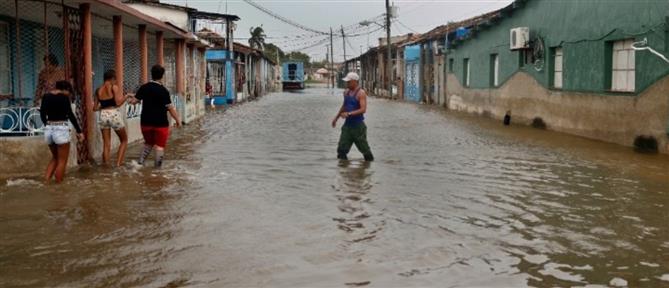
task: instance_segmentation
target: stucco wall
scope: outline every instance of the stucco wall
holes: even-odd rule
[[[531,0],[509,13],[505,13],[504,18],[491,23],[489,27],[480,27],[471,37],[449,51],[448,57],[454,59],[454,72],[458,79],[463,79],[463,59],[470,58],[471,77],[470,88],[490,88],[491,54],[498,54],[500,63],[499,77],[501,84],[508,80],[518,71],[524,71],[533,77],[544,87],[551,87],[552,65],[550,58],[550,48],[563,47],[564,78],[563,89],[567,91],[592,92],[605,92],[610,90],[611,74],[610,64],[612,60],[608,45],[613,41],[628,39],[642,40],[647,37],[649,46],[662,53],[669,54],[669,1],[614,1],[567,1]],[[532,40],[538,36],[542,38],[545,48],[543,69],[538,72],[532,64],[521,68],[519,51],[511,51],[509,46],[510,30],[516,27],[529,27]],[[669,65],[647,51],[638,51],[635,58],[636,74],[636,92],[641,93],[659,79],[669,74]]]
[[[44,136],[34,136],[32,137],[4,137],[0,138],[0,159],[2,159],[0,167],[0,179],[31,176],[29,177],[41,176],[51,158],[51,155],[47,146],[44,141]],[[102,148],[102,135],[96,124],[91,140],[91,153],[96,162],[101,162]],[[136,142],[142,140],[139,118],[127,119],[126,127],[130,143]],[[76,145],[76,135],[72,134],[69,160],[67,165],[70,169],[76,167],[77,160]],[[116,150],[119,144],[118,137],[112,131],[112,164],[115,160]],[[138,155],[130,155],[126,154],[126,161],[134,158]]]
[[[128,5],[137,10],[152,17],[160,20],[164,22],[169,22],[183,30],[187,31],[191,30],[189,26],[188,19],[188,13],[184,11],[170,8],[163,7],[159,7],[138,3],[128,3]]]
[[[448,74],[448,105],[450,109],[483,115],[502,120],[507,110],[511,110],[512,122],[517,123],[528,124],[536,117],[541,117],[546,124],[548,129],[619,144],[632,147],[635,138],[640,135],[654,136],[658,141],[660,152],[669,154],[669,137],[667,136],[669,127],[669,76],[665,77],[651,86],[638,96],[616,96],[588,93],[570,92],[546,89],[533,77],[522,71],[514,75],[498,89],[466,89],[452,72]]]

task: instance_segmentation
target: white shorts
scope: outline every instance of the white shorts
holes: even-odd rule
[[[104,109],[100,111],[99,120],[98,124],[99,124],[100,129],[110,129],[117,130],[121,129],[125,127],[122,115],[121,114],[120,109],[116,108],[117,109]]]
[[[61,145],[69,143],[71,137],[69,124],[58,124],[56,125],[46,125],[44,129],[45,140],[48,145]]]

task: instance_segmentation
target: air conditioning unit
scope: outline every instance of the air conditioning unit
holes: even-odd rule
[[[530,42],[530,31],[529,27],[520,27],[511,29],[510,34],[510,50],[516,50],[529,48]]]

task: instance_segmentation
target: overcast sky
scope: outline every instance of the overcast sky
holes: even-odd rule
[[[371,34],[350,38],[346,46],[347,58],[359,55],[361,51],[378,44],[378,37],[383,37],[386,33],[373,24],[365,28],[356,24],[366,19],[372,19],[385,13],[385,0],[254,0],[258,4],[271,10],[275,13],[305,26],[321,31],[329,31],[331,27],[341,35],[340,27],[358,26],[347,28],[348,34],[364,34],[370,31],[381,30]],[[204,11],[233,14],[240,17],[235,35],[236,41],[247,44],[250,27],[262,25],[268,37],[267,42],[276,44],[287,52],[318,44],[312,48],[301,50],[317,60],[325,59],[326,45],[330,42],[320,44],[322,40],[330,37],[308,32],[284,23],[240,0],[160,0],[163,2],[184,5]],[[391,26],[393,35],[409,33],[413,30],[421,33],[448,22],[461,20],[485,13],[509,5],[513,0],[401,0],[390,2],[399,8],[399,19]],[[343,60],[343,42],[341,38],[335,38],[334,51],[336,61]]]

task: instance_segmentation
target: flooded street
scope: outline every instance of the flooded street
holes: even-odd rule
[[[640,155],[628,148],[520,126],[505,127],[491,120],[448,112],[439,108],[371,98],[367,115],[368,137],[377,161],[367,165],[354,147],[348,163],[336,161],[336,146],[339,130],[328,126],[341,102],[341,90],[314,88],[300,92],[271,94],[259,100],[208,114],[205,120],[177,131],[170,140],[164,169],[84,169],[70,174],[62,186],[43,186],[33,179],[4,179],[0,187],[0,287],[480,287],[556,287],[622,284],[632,287],[669,287],[669,158],[665,155]],[[139,148],[134,146],[129,155],[135,157]]]

